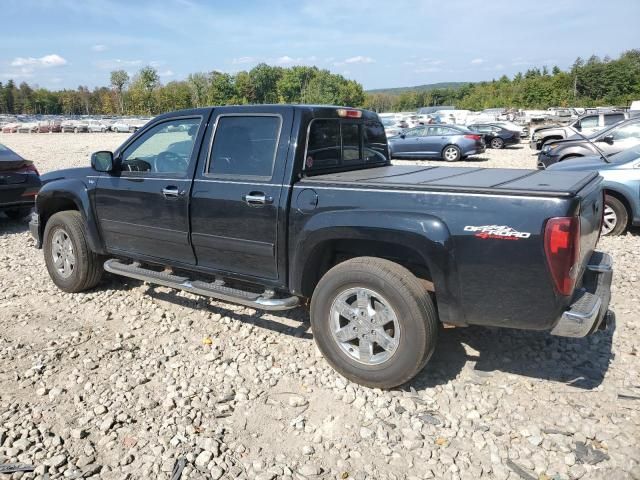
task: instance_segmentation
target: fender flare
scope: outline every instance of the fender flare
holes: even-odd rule
[[[54,214],[65,209],[56,208],[56,206],[65,203],[72,202],[80,213],[85,224],[87,236],[87,242],[90,249],[96,253],[101,254],[106,254],[99,229],[89,197],[90,193],[85,183],[78,179],[61,179],[46,184],[41,188],[36,199],[36,212],[39,214],[40,220],[38,228],[38,233],[41,241],[42,241],[46,224],[49,218]]]
[[[304,274],[310,260],[329,242],[340,240],[373,240],[392,243],[417,254],[428,268],[434,284],[438,310],[441,321],[461,325],[466,325],[459,301],[459,284],[452,237],[445,223],[440,219],[432,215],[417,213],[403,213],[375,210],[349,210],[318,213],[308,220],[290,244],[294,248],[290,249],[290,286],[293,293],[302,291]]]

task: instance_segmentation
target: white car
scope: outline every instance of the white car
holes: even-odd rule
[[[497,122],[492,122],[492,124],[501,126],[508,130],[512,131],[519,132],[521,138],[528,138],[529,134],[529,128],[526,126],[519,125],[510,121],[495,121]]]
[[[102,133],[108,131],[108,126],[103,123],[97,120],[90,120],[87,125],[88,125],[88,131],[94,133],[98,132]]]
[[[129,123],[122,121],[116,121],[111,125],[111,129],[113,132],[122,133],[129,133],[133,132],[132,128],[129,124]]]

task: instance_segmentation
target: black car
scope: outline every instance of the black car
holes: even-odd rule
[[[41,184],[39,174],[32,161],[25,159],[5,146],[0,143],[0,211],[3,212],[12,219],[19,219],[29,215],[34,204],[34,200]]]
[[[482,135],[486,144],[492,148],[497,149],[501,149],[508,145],[512,145],[520,143],[520,133],[518,132],[512,131],[495,124],[473,124],[466,127],[471,131],[476,132]]]

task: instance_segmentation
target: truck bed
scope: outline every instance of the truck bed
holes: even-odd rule
[[[558,172],[546,170],[495,168],[417,166],[385,166],[346,172],[326,174],[306,178],[302,181],[306,185],[354,186],[354,183],[363,188],[408,189],[431,189],[435,191],[449,191],[465,193],[478,193],[531,196],[560,197],[573,197],[597,176],[597,172]]]

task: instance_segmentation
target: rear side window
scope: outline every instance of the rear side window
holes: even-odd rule
[[[315,119],[310,123],[305,165],[305,172],[311,173],[356,166],[364,166],[375,163],[386,163],[388,159],[386,136],[382,124],[374,121],[356,122],[350,120],[328,119]]]
[[[272,175],[281,124],[280,116],[251,116],[229,115],[218,118],[207,174],[240,177],[258,177],[264,179],[270,179]]]
[[[613,114],[609,115],[605,115],[604,118],[604,122],[605,126],[608,126],[613,125],[619,122],[624,120],[624,114]]]

